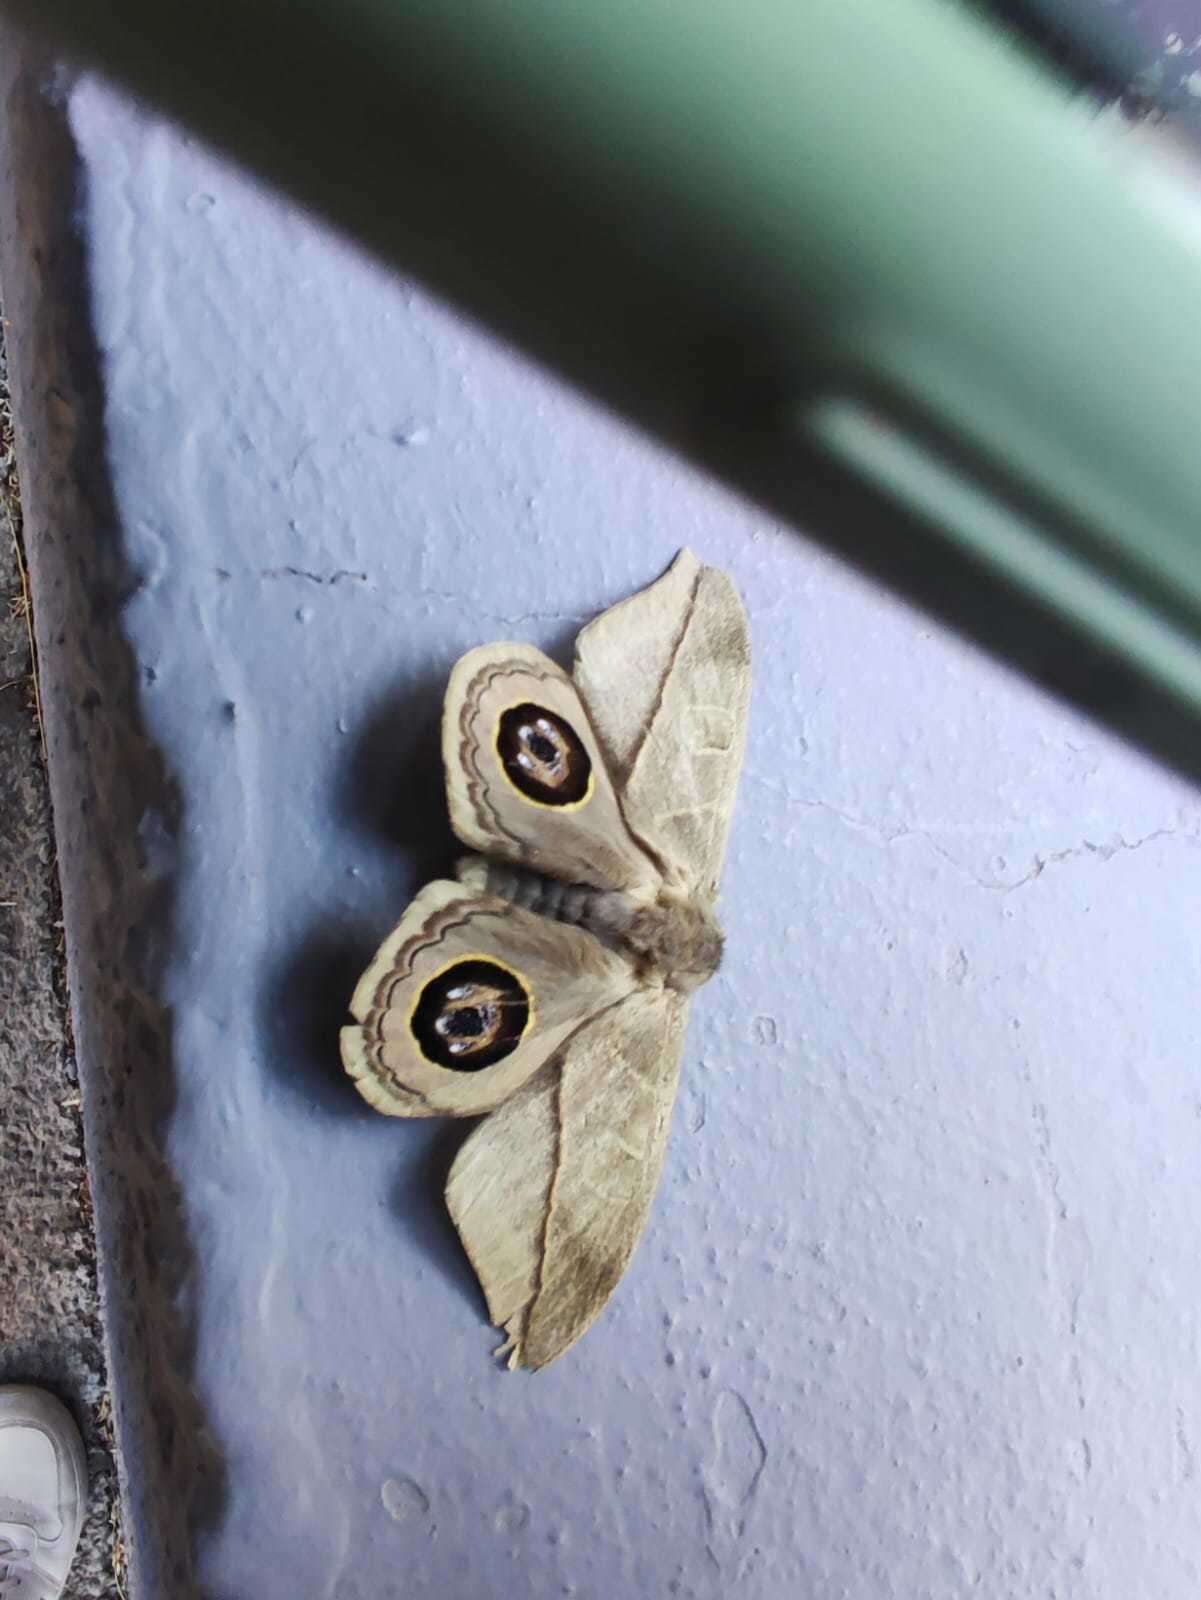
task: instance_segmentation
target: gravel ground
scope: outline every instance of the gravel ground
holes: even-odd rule
[[[0,335],[0,1380],[42,1383],[69,1403],[86,1434],[93,1494],[78,1557],[65,1593],[80,1600],[123,1594],[122,1563],[90,1197],[84,1158],[78,1086],[67,1007],[58,879],[31,657],[27,594],[20,551],[20,510],[3,344]]]

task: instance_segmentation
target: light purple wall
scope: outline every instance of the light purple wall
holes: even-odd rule
[[[1201,1544],[1201,1379],[1197,1293],[1201,1048],[1197,1019],[1201,813],[1197,797],[655,450],[102,87],[85,80],[70,96],[113,497],[138,584],[122,615],[141,677],[141,713],[181,793],[180,834],[148,816],[147,843],[177,888],[165,978],[175,1103],[166,1140],[194,1254],[195,1385],[224,1464],[225,1510],[198,1540],[206,1592],[267,1600],[650,1596],[962,1600],[964,1596],[1195,1600]],[[750,611],[757,673],[748,758],[724,886],[728,964],[695,1003],[680,1099],[652,1227],[610,1311],[574,1352],[535,1378],[498,1371],[478,1297],[437,1195],[455,1129],[390,1123],[360,1106],[338,1075],[335,1032],[357,972],[415,887],[450,857],[433,732],[448,665],[468,645],[508,635],[560,650],[586,618],[656,576],[683,542],[733,573]],[[139,1529],[147,1594],[160,1592],[153,1529]]]

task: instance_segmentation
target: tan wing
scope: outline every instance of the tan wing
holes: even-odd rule
[[[455,882],[435,881],[419,892],[360,980],[349,1007],[358,1024],[341,1029],[341,1060],[362,1095],[381,1112],[395,1116],[474,1115],[488,1111],[519,1089],[586,1022],[631,992],[634,981],[631,966],[582,929],[557,923]]]
[[[614,889],[645,890],[658,885],[658,870],[627,827],[595,733],[572,680],[546,656],[528,645],[503,643],[479,647],[461,658],[451,673],[443,713],[443,749],[451,823],[462,841],[486,854],[506,858],[561,879]]]
[[[658,1180],[676,1089],[687,1012],[686,1001],[668,991],[639,991],[577,1032],[555,1061],[470,1135],[454,1163],[447,1186],[447,1204],[483,1288],[493,1320],[507,1332],[511,1346],[510,1364],[541,1368],[569,1348],[590,1326],[616,1287],[643,1231]]]
[[[682,549],[668,570],[654,583],[609,608],[582,629],[576,639],[573,678],[583,700],[619,791],[624,786],[653,718],[674,656],[681,641],[703,567],[691,550]]]
[[[632,831],[655,851],[683,885],[711,898],[716,892],[742,759],[750,684],[749,636],[745,612],[729,576],[715,568],[703,566],[685,549],[662,579],[601,615],[577,638],[574,676],[618,784],[624,813]]]

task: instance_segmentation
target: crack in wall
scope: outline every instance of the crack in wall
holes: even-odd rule
[[[1111,842],[1089,840],[1047,853],[1035,852],[1032,865],[1019,877],[1011,879],[983,875],[932,836],[930,825],[903,824],[893,827],[846,811],[818,797],[798,795],[785,783],[748,770],[747,779],[781,796],[786,806],[825,812],[855,831],[867,834],[887,847],[907,839],[917,839],[976,886],[995,893],[1009,894],[1039,879],[1048,868],[1076,859],[1093,858],[1106,862],[1123,853],[1134,852],[1157,840],[1173,838],[1192,846],[1201,845],[1201,818],[1185,819],[1170,827],[1160,827],[1131,840],[1121,835]],[[950,824],[977,834],[1011,832],[1014,824]]]

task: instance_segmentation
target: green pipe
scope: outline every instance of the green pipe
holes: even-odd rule
[[[1184,771],[1201,776],[1201,461],[1195,420],[1201,341],[1195,310],[1201,261],[1195,239],[1147,185],[1122,172],[1086,110],[1026,55],[952,0],[703,0],[244,0],[164,8],[159,0],[9,0],[8,9],[119,78],[650,431]]]

